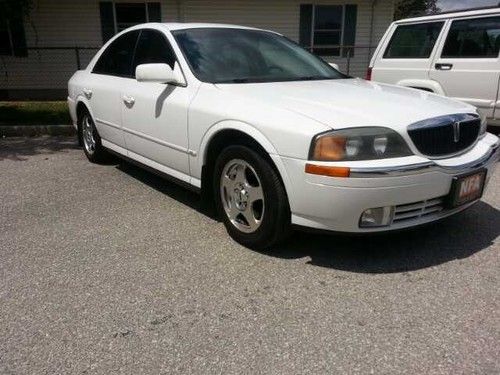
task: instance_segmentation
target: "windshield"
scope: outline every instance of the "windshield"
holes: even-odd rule
[[[333,68],[325,62],[284,37],[270,32],[242,29],[220,28],[197,28],[193,29],[177,30],[172,32],[195,76],[202,81],[212,83],[238,83],[338,79],[347,77]]]

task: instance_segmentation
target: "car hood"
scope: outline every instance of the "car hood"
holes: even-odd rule
[[[475,108],[467,104],[420,90],[412,89],[357,79],[340,79],[333,80],[281,82],[237,84],[216,84],[218,88],[232,95],[248,99],[252,102],[259,101],[266,106],[278,106],[289,111],[300,114],[335,129],[350,127],[371,126],[383,126],[401,130],[405,129],[409,124],[422,120],[443,115],[457,113],[476,113]]]

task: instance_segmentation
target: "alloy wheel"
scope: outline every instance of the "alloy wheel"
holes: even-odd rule
[[[220,186],[220,195],[223,207],[226,214],[231,223],[239,230],[246,233],[253,233],[260,227],[264,213],[265,205],[263,189],[260,179],[252,166],[244,160],[238,159],[232,159],[224,167],[221,175]]]

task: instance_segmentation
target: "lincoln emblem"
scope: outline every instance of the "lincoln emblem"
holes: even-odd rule
[[[460,138],[460,122],[454,122],[453,127],[453,132],[454,142],[457,143],[459,142]]]

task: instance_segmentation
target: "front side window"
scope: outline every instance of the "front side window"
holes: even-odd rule
[[[446,58],[497,58],[499,54],[500,44],[500,17],[481,18],[453,21],[449,31],[441,57]]]
[[[268,32],[253,30],[222,28],[198,28],[173,31],[174,36],[196,77],[202,81],[213,83],[237,83],[332,79],[345,78],[346,76],[332,68],[322,60],[280,35]]]
[[[135,47],[140,30],[135,30],[126,33],[120,36],[109,45],[100,57],[93,69],[93,73],[124,77],[133,77],[132,70],[132,61]]]
[[[434,22],[430,23],[426,23],[409,25],[402,25],[398,26],[393,34],[392,38],[388,45],[384,54],[384,58],[388,59],[395,58],[406,58],[425,59],[429,58],[442,28],[444,23],[442,22]]]
[[[164,63],[169,65],[173,70],[176,59],[173,51],[165,36],[160,31],[144,29],[146,30],[142,30],[137,44],[132,71],[134,73],[137,66],[141,64],[154,63]]]

